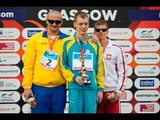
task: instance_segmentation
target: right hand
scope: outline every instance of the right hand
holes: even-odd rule
[[[79,85],[83,85],[84,83],[83,77],[82,76],[78,76],[76,79],[76,81]]]
[[[29,94],[30,95],[34,96],[34,95],[31,89],[25,89],[23,93],[22,94],[25,98],[26,102],[28,99]]]

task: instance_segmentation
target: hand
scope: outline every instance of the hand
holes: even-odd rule
[[[34,96],[31,89],[25,89],[23,93],[22,94],[24,97],[26,102],[28,99],[29,95]]]
[[[121,93],[117,92],[114,92],[114,97],[113,95],[110,99],[111,102],[115,102],[119,100],[121,96]]]
[[[83,85],[84,84],[83,77],[82,76],[78,76],[76,79],[76,81],[79,85]]]
[[[94,43],[99,41],[99,38],[94,34],[93,33],[90,37],[92,41],[93,43],[94,41]]]
[[[100,92],[99,90],[97,98],[98,103],[102,102],[103,96],[103,92]]]

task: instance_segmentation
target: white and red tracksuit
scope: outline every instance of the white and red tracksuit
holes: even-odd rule
[[[107,45],[104,49],[104,57],[105,75],[105,81],[104,97],[107,92],[119,92],[124,91],[125,87],[125,81],[127,77],[127,73],[126,72],[127,66],[125,58],[124,53],[121,47],[110,40],[108,40],[108,44]],[[120,105],[119,101],[114,103],[112,103],[108,100],[105,99],[105,96],[101,104],[99,104],[98,113],[120,113]]]

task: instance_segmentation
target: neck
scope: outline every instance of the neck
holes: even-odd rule
[[[57,31],[53,31],[52,29],[52,31],[48,29],[47,31],[50,36],[57,36],[59,33],[59,31],[55,30]]]
[[[102,39],[104,40],[100,40],[100,42],[102,46],[103,47],[107,46],[105,45],[108,44],[108,39]]]
[[[87,35],[85,34],[81,35],[83,34],[77,34],[77,37],[81,39],[82,39],[82,40],[87,38]]]
[[[50,36],[57,36],[59,32],[60,31],[52,32],[51,31],[49,32]]]

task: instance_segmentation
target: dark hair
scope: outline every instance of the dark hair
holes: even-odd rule
[[[74,23],[76,21],[78,16],[80,16],[82,18],[87,18],[85,17],[89,18],[88,14],[82,11],[79,11],[75,14],[74,19]]]

